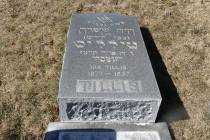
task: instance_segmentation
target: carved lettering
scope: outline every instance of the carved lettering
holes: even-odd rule
[[[78,48],[84,48],[85,46],[85,42],[81,40],[77,41],[74,41],[74,45]]]
[[[81,93],[140,93],[142,92],[142,88],[141,81],[127,80],[77,80],[76,88],[76,92]]]

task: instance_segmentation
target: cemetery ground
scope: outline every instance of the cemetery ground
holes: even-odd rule
[[[66,40],[66,36],[69,24],[69,19],[72,14],[92,12],[111,12],[129,15],[136,16],[142,28],[146,28],[152,36],[155,44],[151,45],[157,49],[152,49],[147,45],[149,52],[151,58],[157,58],[161,60],[152,60],[157,80],[160,85],[160,90],[165,95],[172,96],[177,93],[188,115],[188,118],[172,121],[169,124],[172,136],[179,140],[210,140],[210,120],[208,116],[208,100],[210,100],[210,18],[210,2],[206,0],[180,0],[176,1],[170,0],[149,1],[143,0],[104,0],[100,1],[94,0],[82,0],[78,1],[74,0],[69,1],[49,0],[1,0],[0,3],[0,139],[8,140],[29,139],[42,139],[43,133],[49,122],[58,121],[58,107],[57,103],[58,85],[63,57]],[[179,109],[175,110],[171,109],[175,117],[179,113]],[[162,57],[156,57],[157,54]],[[173,89],[169,89],[173,86]]]

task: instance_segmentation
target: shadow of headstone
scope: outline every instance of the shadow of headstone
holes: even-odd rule
[[[176,88],[169,74],[160,54],[156,46],[152,36],[148,28],[142,27],[140,29],[142,33],[142,34],[148,54],[150,58],[154,73],[160,90],[162,98],[162,102],[161,105],[156,121],[159,122],[166,122],[168,123],[180,120],[184,120],[189,119],[189,116],[179,96]],[[173,140],[175,140],[174,133],[171,127],[169,125],[169,130],[171,134]]]
[[[162,98],[162,102],[161,105],[157,118],[156,122],[168,122],[168,123],[180,120],[184,120],[189,119],[189,116],[177,92],[177,90],[170,76],[159,52],[157,48],[150,32],[147,28],[143,27],[140,27],[141,30],[148,54],[150,58],[155,75],[161,94]],[[172,130],[170,129],[170,131],[174,131]]]

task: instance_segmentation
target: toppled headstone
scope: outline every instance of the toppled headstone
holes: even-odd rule
[[[145,46],[137,20],[133,17],[114,14],[81,14],[79,15],[73,15],[71,19],[70,30],[69,28],[67,46],[65,52],[59,88],[59,96],[58,96],[61,121],[135,121],[144,123],[147,122],[155,122],[158,111],[161,101],[161,97],[148,55]]]

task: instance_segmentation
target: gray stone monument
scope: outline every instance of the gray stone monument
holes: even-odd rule
[[[137,21],[134,17],[118,15],[119,14],[83,14],[72,16],[70,28],[68,34],[68,40],[65,52],[64,59],[60,81],[58,98],[60,115],[61,122],[49,123],[45,136],[45,140],[134,140],[171,140],[170,134],[165,123],[154,123],[156,118],[161,101],[161,97],[151,65],[144,43]]]
[[[69,28],[67,46],[65,52],[59,87],[59,93],[58,97],[60,114],[61,121],[104,121],[108,122],[112,121],[131,122],[146,123],[155,121],[161,101],[161,97],[148,55],[137,20],[133,17],[114,14],[82,14],[78,15],[73,15],[71,19],[70,30]]]

